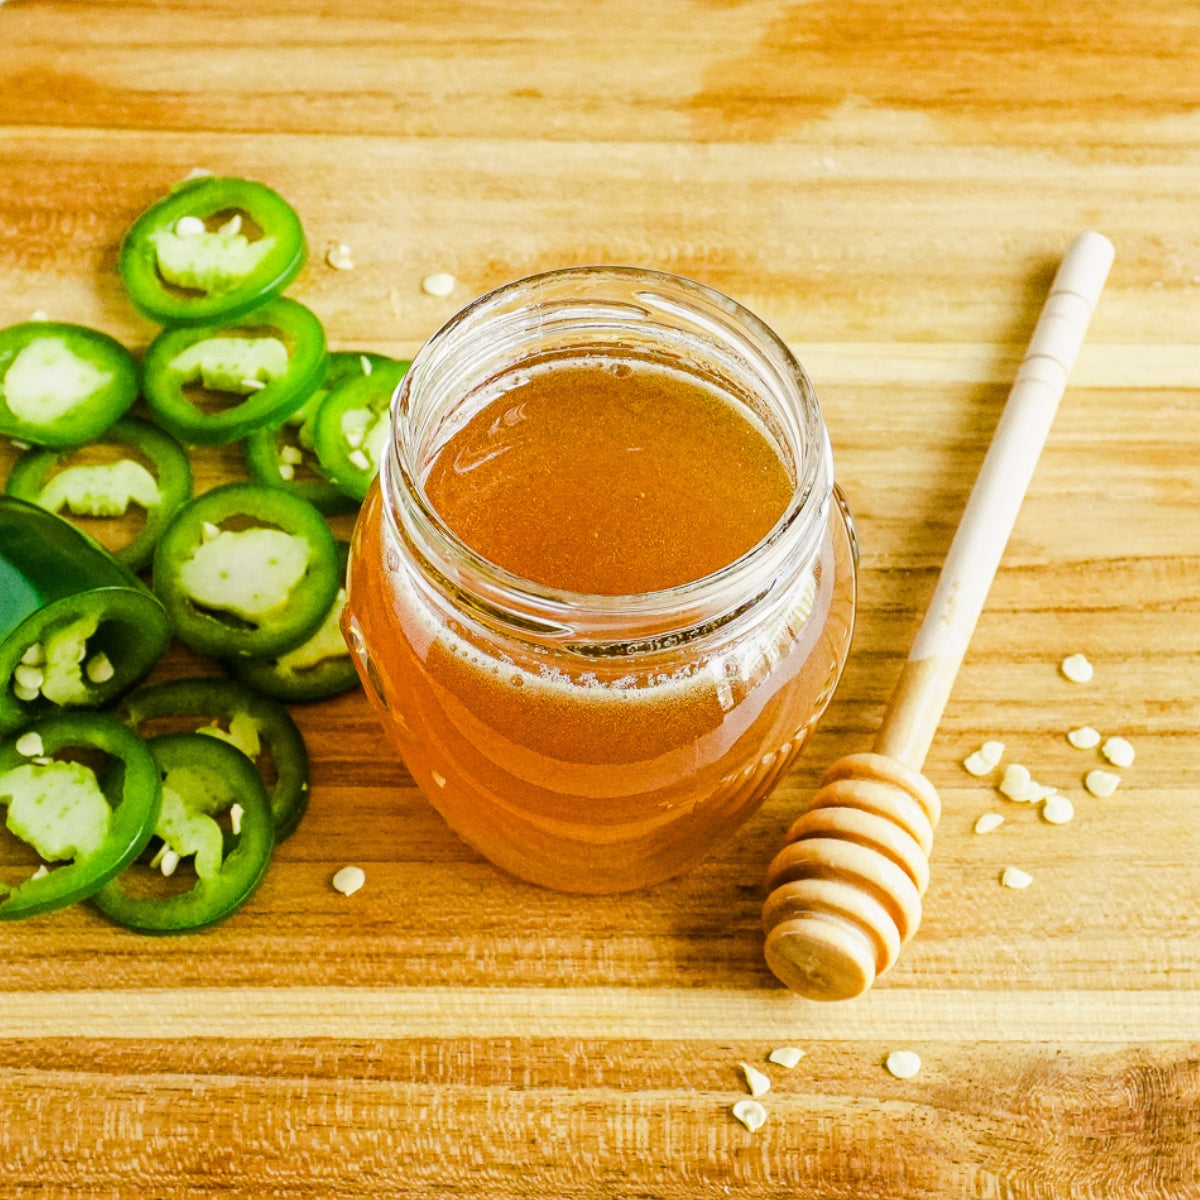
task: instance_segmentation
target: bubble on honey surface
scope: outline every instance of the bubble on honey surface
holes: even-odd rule
[[[520,674],[514,674],[509,677],[509,684],[515,688],[521,688],[524,684],[524,680]]]
[[[613,362],[608,365],[607,369],[609,373],[618,378],[626,378],[632,375],[633,369],[628,363],[620,362]]]

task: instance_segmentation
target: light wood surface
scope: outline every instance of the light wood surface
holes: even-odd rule
[[[600,0],[592,4],[276,0],[93,4],[11,0],[0,8],[0,323],[41,309],[144,346],[153,330],[131,313],[113,271],[121,231],[167,184],[196,166],[265,180],[296,204],[315,254],[291,292],[323,317],[333,346],[410,354],[451,312],[488,287],[538,269],[603,260],[673,270],[719,287],[761,315],[793,346],[815,380],[862,545],[859,618],[850,663],[828,714],[796,768],[731,843],[682,880],[620,898],[560,896],[505,878],[455,838],[386,755],[361,695],[295,711],[315,760],[311,809],[252,904],[228,924],[191,940],[143,940],[79,908],[0,931],[0,1195],[35,1198],[215,1195],[357,1197],[1184,1197],[1200,1195],[1200,545],[1200,17],[1186,0],[905,5],[854,0]],[[764,966],[759,918],[766,866],[827,765],[872,743],[1059,257],[1082,227],[1108,234],[1118,257],[925,766],[944,801],[920,933],[865,998],[825,1007],[789,995]],[[962,770],[961,759],[988,737],[1076,801],[1075,821],[1053,828]],[[1080,780],[1099,756],[1070,748],[1063,734],[1082,723],[1131,739],[1139,756],[1109,800],[1087,797]],[[752,1135],[732,1119],[744,1059],[770,1072],[767,1125]],[[202,484],[239,475],[238,453],[199,454]],[[917,1050],[924,1068],[903,1082],[881,1065],[891,1049]],[[1092,684],[1067,683],[1057,663],[1078,650],[1096,664]],[[366,869],[367,886],[346,899],[328,881],[347,862]],[[449,299],[423,295],[419,280],[442,269],[460,281]],[[328,242],[348,243],[358,267],[337,273],[321,261]],[[808,1051],[791,1072],[764,1062],[785,1043]],[[1034,876],[1024,892],[998,885],[1006,864]],[[161,671],[178,675],[204,665],[176,650]],[[971,826],[989,808],[1007,821],[983,838]]]

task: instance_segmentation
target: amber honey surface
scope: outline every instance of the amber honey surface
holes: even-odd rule
[[[815,557],[763,614],[752,613],[714,635],[649,652],[594,656],[521,637],[480,621],[439,594],[384,523],[379,488],[369,495],[356,531],[346,628],[369,658],[368,691],[415,780],[451,825],[492,860],[526,879],[571,891],[613,892],[656,882],[689,868],[748,815],[791,762],[827,701],[845,655],[853,612],[853,584],[845,531],[838,517],[829,520]],[[661,369],[623,364],[619,370],[572,365],[530,374],[493,398],[444,445],[425,477],[427,499],[450,527],[479,554],[517,574],[556,588],[613,595],[659,590],[698,578],[739,558],[769,531],[792,496],[789,473],[763,431],[736,406],[708,387]]]
[[[762,430],[721,394],[677,371],[620,363],[608,365],[571,365],[536,371],[492,401],[445,445],[425,479],[429,502],[461,539],[484,557],[522,577],[555,588],[585,593],[630,594],[669,588],[705,576],[738,558],[766,535],[787,506],[793,489],[786,469]]]

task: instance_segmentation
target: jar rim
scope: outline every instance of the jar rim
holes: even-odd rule
[[[560,268],[510,281],[479,296],[442,325],[421,347],[391,400],[391,438],[379,472],[384,514],[393,534],[416,546],[437,580],[528,630],[627,642],[634,626],[647,633],[683,629],[741,612],[799,554],[805,561],[815,555],[834,490],[831,449],[815,392],[802,366],[779,336],[744,306],[705,284],[666,272],[616,264]],[[786,508],[766,535],[732,562],[698,578],[661,590],[624,594],[594,594],[547,586],[510,571],[484,558],[448,526],[425,496],[411,422],[413,394],[460,339],[522,297],[529,304],[577,281],[631,287],[637,300],[669,311],[683,305],[712,332],[748,337],[763,363],[773,368],[789,402],[798,433],[793,492]]]

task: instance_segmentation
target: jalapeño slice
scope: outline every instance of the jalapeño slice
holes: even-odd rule
[[[222,659],[234,656],[261,657],[284,653],[308,639],[322,622],[340,587],[336,543],[320,514],[303,499],[248,483],[218,486],[180,508],[154,550],[153,588],[167,609],[179,638],[195,649]]]
[[[179,679],[142,689],[123,700],[120,713],[136,731],[153,721],[166,720],[175,723],[182,718],[201,722],[196,731],[229,742],[256,764],[264,749],[272,762],[275,778],[268,790],[276,841],[283,840],[295,829],[306,807],[308,791],[308,756],[302,736],[286,709],[279,702],[228,679]]]
[[[137,366],[130,352],[107,334],[74,324],[34,321],[10,326],[0,331],[0,434],[41,446],[71,447],[96,437],[120,418],[137,397],[139,386]]]
[[[61,908],[93,894],[134,860],[148,843],[158,818],[161,794],[158,770],[143,740],[116,720],[103,714],[61,714],[45,718],[0,746],[0,804],[7,807],[6,827],[49,863],[70,863],[37,872],[16,887],[0,884],[0,920],[15,920]],[[109,756],[107,768],[99,772],[81,761],[55,758],[57,753],[98,750]]]
[[[397,361],[371,352],[336,351],[330,354],[324,379],[300,409],[281,424],[256,430],[245,439],[243,447],[247,469],[253,482],[302,496],[326,515],[352,511],[359,505],[357,500],[323,477],[313,451],[312,426],[319,407],[331,390],[347,379],[367,376],[392,369]],[[304,478],[304,472],[311,472],[314,477]]]
[[[397,360],[367,376],[351,377],[337,384],[324,399],[317,410],[313,426],[314,446],[323,474],[348,495],[361,502],[375,477],[390,440],[390,405],[394,392],[411,364]]]
[[[93,447],[126,447],[148,460],[154,469],[152,474],[137,459],[126,455],[113,461],[73,464],[69,462],[74,451],[44,449],[28,451],[15,462],[6,485],[8,493],[55,513],[102,518],[123,518],[132,503],[142,507],[146,514],[145,524],[131,540],[113,552],[115,558],[135,572],[148,565],[158,538],[175,510],[191,496],[192,474],[186,452],[172,436],[145,421],[127,417],[114,424],[103,436],[76,449],[81,452]]]
[[[183,183],[143,213],[124,236],[118,267],[134,306],[145,315],[165,325],[192,325],[239,317],[278,295],[301,270],[308,251],[298,216],[282,197],[264,185],[248,180],[210,176]]]
[[[252,896],[269,864],[274,841],[273,824],[267,795],[257,770],[240,751],[218,740],[189,732],[156,737],[147,743],[162,777],[162,806],[153,832],[161,842],[160,855],[173,854],[172,871],[182,858],[189,858],[197,880],[190,889],[170,895],[142,895],[130,893],[131,876],[141,873],[135,864],[91,896],[93,905],[109,919],[138,932],[161,935],[197,932],[231,915]],[[231,813],[228,831],[216,818]]]
[[[166,330],[150,344],[143,365],[145,399],[160,424],[182,441],[202,445],[218,445],[241,439],[260,427],[281,422],[301,407],[319,384],[326,369],[325,335],[318,319],[309,309],[294,301],[281,297],[243,317],[191,328]]]

